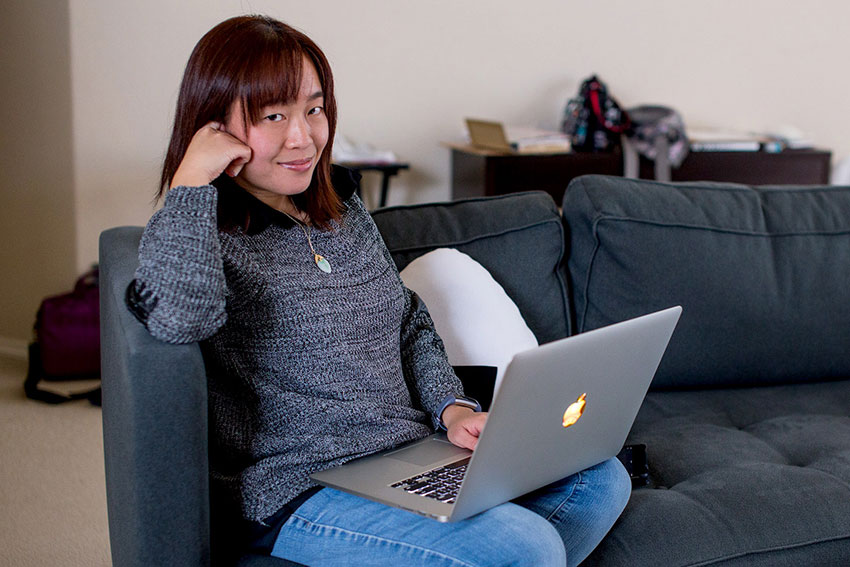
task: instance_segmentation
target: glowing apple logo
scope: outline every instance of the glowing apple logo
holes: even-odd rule
[[[569,405],[564,414],[562,424],[566,428],[575,424],[583,414],[586,403],[586,393],[583,393],[575,402]]]

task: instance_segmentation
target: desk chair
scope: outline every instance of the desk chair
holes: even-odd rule
[[[100,237],[100,280],[104,451],[109,529],[113,566],[118,567],[197,566],[282,567],[296,565],[287,561],[258,555],[228,556],[229,550],[211,545],[209,491],[207,389],[204,362],[198,344],[172,345],[154,339],[125,307],[124,297],[137,265],[141,227],[122,227],[104,231]]]

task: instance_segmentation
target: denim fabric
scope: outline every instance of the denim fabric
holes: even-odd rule
[[[606,534],[626,505],[630,492],[629,477],[617,459],[612,459],[556,483],[457,523],[442,523],[345,493],[326,488],[302,504],[283,526],[271,554],[311,566],[384,565],[465,567],[506,565],[538,567],[576,565],[587,556]]]

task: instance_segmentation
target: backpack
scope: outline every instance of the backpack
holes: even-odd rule
[[[565,110],[562,126],[562,131],[570,136],[572,150],[578,152],[613,152],[620,144],[620,136],[629,129],[631,123],[628,113],[622,109],[615,99],[609,95],[607,86],[594,74],[583,82],[576,97],[569,100]]]

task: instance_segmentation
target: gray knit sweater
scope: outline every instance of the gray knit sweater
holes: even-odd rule
[[[330,275],[317,269],[302,229],[286,221],[272,222],[257,233],[240,229],[222,233],[216,224],[217,190],[212,186],[173,189],[145,229],[140,248],[140,265],[128,296],[136,297],[134,309],[155,337],[173,343],[201,342],[207,368],[211,426],[210,451],[212,482],[241,507],[243,518],[257,522],[276,513],[283,505],[313,485],[308,474],[428,435],[440,405],[448,394],[462,395],[462,388],[446,358],[444,348],[424,304],[404,285],[373,221],[356,194],[348,197],[343,218],[328,231],[311,230],[313,245],[333,266]]]

